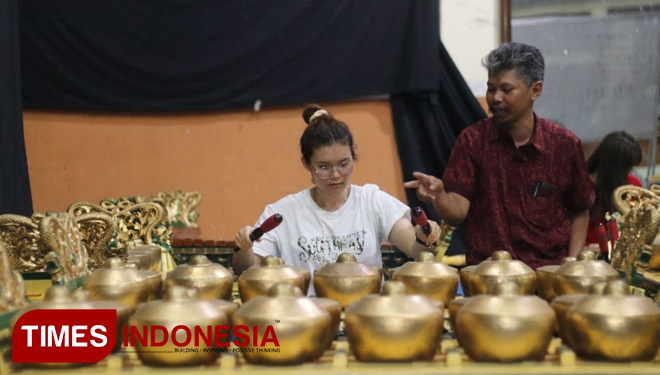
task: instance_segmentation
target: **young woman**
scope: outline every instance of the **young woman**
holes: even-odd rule
[[[284,219],[282,224],[253,243],[248,236],[254,228],[250,225],[240,229],[235,238],[239,251],[233,255],[234,269],[238,274],[267,255],[274,255],[283,259],[286,264],[313,270],[326,264],[335,262],[339,253],[350,252],[355,254],[359,262],[368,263],[382,267],[381,241],[386,239],[411,257],[424,250],[428,251],[429,247],[419,243],[436,243],[440,232],[437,223],[430,221],[432,230],[426,237],[420,228],[411,226],[409,207],[372,184],[361,186],[349,184],[356,160],[355,146],[352,134],[346,124],[336,119],[328,112],[315,105],[309,105],[303,111],[303,118],[308,125],[300,140],[303,166],[309,171],[314,186],[283,198],[266,207],[257,224],[276,213],[280,213]]]
[[[586,243],[591,244],[598,243],[596,228],[601,224],[605,224],[605,213],[613,213],[612,196],[615,189],[620,186],[628,184],[642,187],[640,180],[631,174],[632,168],[640,163],[642,159],[642,152],[640,146],[634,137],[624,131],[615,131],[606,136],[586,162],[587,170],[595,184],[596,196],[596,201],[590,213],[590,223]]]

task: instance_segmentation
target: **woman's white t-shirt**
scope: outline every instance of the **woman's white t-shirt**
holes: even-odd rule
[[[307,269],[313,274],[313,270],[336,261],[339,254],[347,251],[356,255],[358,262],[372,264],[382,268],[381,241],[387,238],[394,224],[405,215],[409,215],[409,207],[390,195],[380,190],[379,186],[372,184],[366,184],[363,186],[351,185],[349,197],[343,206],[338,210],[331,212],[322,209],[313,201],[310,188],[288,196],[272,204],[268,204],[256,224],[261,225],[267,218],[276,213],[282,214],[283,219],[282,223],[253,244],[254,253],[261,256],[273,255],[282,258],[286,264]],[[310,287],[309,295],[314,295],[313,283]]]

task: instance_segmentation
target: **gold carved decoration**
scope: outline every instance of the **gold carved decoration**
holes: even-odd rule
[[[67,211],[75,216],[78,216],[89,213],[105,213],[109,214],[113,217],[113,212],[109,212],[103,207],[99,205],[93,203],[87,202],[75,202],[68,207]]]
[[[0,240],[5,244],[9,264],[11,269],[21,272],[37,272],[46,270],[45,257],[48,251],[39,245],[40,233],[38,227],[38,221],[23,216],[10,214],[0,215]]]
[[[122,242],[134,241],[135,242],[142,242],[145,244],[152,244],[155,228],[163,223],[165,219],[165,213],[161,206],[152,202],[143,202],[125,208],[117,213],[115,217],[118,219],[119,227],[119,240]]]
[[[649,191],[650,190],[657,195],[660,195],[660,185],[658,184],[653,184],[649,187]]]
[[[6,245],[11,268],[23,272],[43,272],[47,270],[45,260],[46,255],[50,250],[40,244],[42,234],[39,228],[41,221],[48,216],[62,214],[45,214],[36,213],[30,218],[18,215],[0,215],[0,238]],[[100,267],[105,259],[112,256],[106,253],[106,247],[111,240],[116,230],[116,226],[112,217],[104,213],[88,213],[74,217],[86,250],[90,258],[90,267],[95,268]]]
[[[0,313],[2,313],[15,310],[27,304],[23,279],[21,275],[18,271],[12,269],[6,248],[2,242],[0,242]]]
[[[201,202],[202,197],[201,193],[193,191],[167,191],[161,192],[155,197],[151,199],[151,201],[160,203],[165,209],[167,213],[167,220],[172,226],[194,227],[198,227],[199,213],[195,210]]]
[[[642,204],[643,203],[650,204],[656,208],[660,208],[660,197],[651,190],[646,189],[632,185],[623,185],[614,190],[612,201],[614,209],[622,214],[625,221],[625,217],[630,212],[633,206]]]
[[[616,243],[611,255],[611,263],[614,268],[625,273],[627,282],[631,283],[636,263],[643,251],[649,251],[654,240],[657,235],[660,228],[660,212],[652,200],[647,200],[641,199],[630,204],[630,209],[623,218],[623,223],[620,237]]]
[[[68,213],[58,213],[43,218],[39,224],[39,229],[41,233],[40,239],[40,243],[48,252],[45,259],[47,269],[51,276],[53,283],[63,285],[67,284],[75,279],[88,276],[90,272],[88,268],[88,255],[83,243],[82,237],[79,231],[78,226],[73,216]]]
[[[105,198],[100,203],[101,207],[109,213],[115,215],[122,211],[126,210],[131,208],[137,204],[143,203],[147,200],[141,197],[121,197],[117,199]]]
[[[115,220],[117,227],[116,235],[105,254],[126,258],[126,250],[142,244],[155,244],[170,250],[170,241],[171,229],[165,225],[166,214],[164,209],[156,202],[145,202],[140,198],[121,198],[117,200],[105,199],[99,205],[87,202],[74,202],[66,211],[76,216],[96,212],[110,214]]]
[[[118,255],[114,252],[110,251],[107,247],[115,235],[117,226],[113,217],[105,213],[93,212],[76,216],[75,220],[79,228],[83,243],[89,255],[89,266],[93,269],[101,268],[104,264],[105,260]]]
[[[656,194],[660,189],[653,185],[651,190],[631,185],[625,185],[617,188],[613,193],[612,202],[615,209],[624,215],[619,219],[622,224],[621,235],[612,252],[612,266],[616,269],[625,272],[627,280],[630,284],[637,261],[642,253],[652,253],[651,246],[660,228],[660,196]]]

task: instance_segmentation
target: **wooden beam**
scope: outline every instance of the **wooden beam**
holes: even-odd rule
[[[512,33],[511,30],[511,0],[500,0],[500,8],[501,30],[501,43],[506,43],[511,42]]]

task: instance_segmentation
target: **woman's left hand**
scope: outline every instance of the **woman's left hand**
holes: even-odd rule
[[[431,229],[430,233],[427,235],[425,235],[421,226],[417,225],[414,227],[417,238],[422,241],[433,247],[439,242],[441,233],[439,225],[433,220],[428,220],[428,224],[430,225]]]

